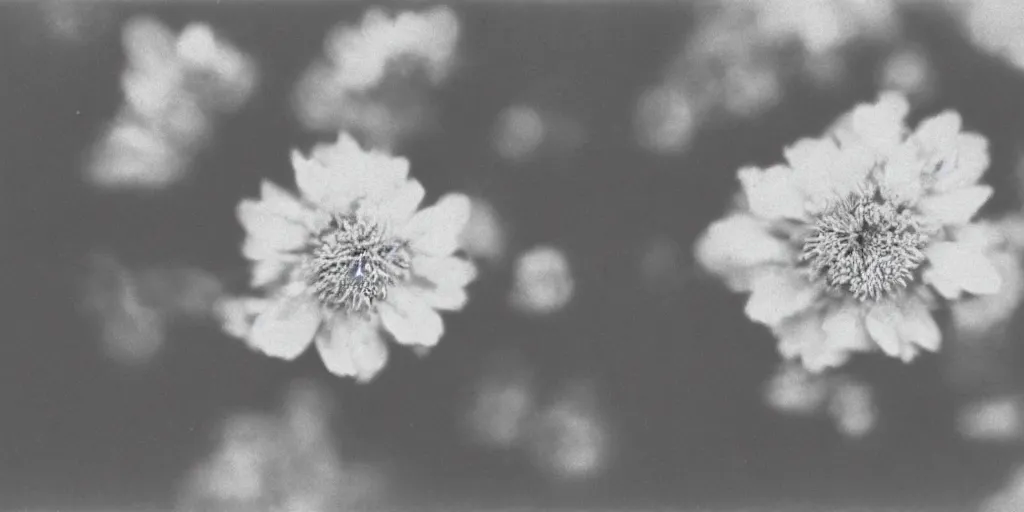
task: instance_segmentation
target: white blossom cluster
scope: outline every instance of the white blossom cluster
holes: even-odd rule
[[[895,36],[900,22],[899,10],[892,0],[720,0],[697,4],[696,28],[675,60],[669,64],[662,81],[649,88],[638,100],[635,115],[637,139],[646,149],[661,153],[685,152],[696,130],[706,122],[726,118],[746,118],[759,115],[778,103],[795,76],[806,77],[826,88],[833,87],[845,71],[846,49],[859,42],[887,40]]]
[[[248,100],[256,85],[256,68],[250,58],[214,32],[210,26],[198,23],[188,25],[177,36],[155,19],[134,17],[125,24],[123,34],[126,68],[120,80],[124,94],[124,104],[95,149],[95,153],[85,172],[86,181],[97,188],[119,190],[156,190],[178,182],[187,177],[191,160],[207,140],[215,123],[221,115],[236,111]]]
[[[243,512],[269,510],[314,512],[326,512],[348,507],[361,506],[378,499],[384,483],[382,472],[368,465],[342,461],[331,428],[333,407],[327,390],[311,382],[297,381],[290,385],[281,410],[272,414],[246,412],[229,416],[223,424],[217,446],[209,456],[190,471],[179,496],[177,510],[181,512],[215,511],[222,512]]]
[[[340,24],[327,35],[323,56],[312,64],[301,79],[295,92],[294,103],[299,120],[308,130],[329,132],[348,131],[369,142],[372,147],[393,149],[398,142],[421,127],[428,116],[429,106],[423,96],[428,88],[437,86],[444,82],[452,69],[459,36],[459,22],[454,12],[446,7],[436,7],[421,12],[407,11],[391,16],[379,9],[369,10],[358,25]]]
[[[594,383],[588,379],[577,378],[561,384],[548,396],[542,390],[533,371],[519,355],[513,352],[503,352],[492,355],[482,366],[482,371],[468,402],[464,416],[465,425],[471,440],[486,448],[524,454],[535,469],[548,478],[564,481],[582,481],[598,476],[607,468],[612,454],[614,435],[602,408]]]
[[[826,416],[841,435],[851,439],[860,439],[874,431],[879,421],[879,413],[875,398],[875,391],[869,384],[851,376],[836,374],[820,374],[809,372],[800,365],[784,362],[779,364],[775,373],[766,383],[763,389],[765,403],[779,413],[793,416],[812,417]]]

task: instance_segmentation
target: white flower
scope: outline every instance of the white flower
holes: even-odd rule
[[[1024,295],[1024,270],[1022,266],[1020,240],[1015,240],[1017,231],[1024,227],[1024,218],[1018,215],[1011,215],[994,222],[980,223],[969,232],[975,245],[986,251],[999,273],[1003,284],[998,293],[975,297],[954,303],[951,308],[951,319],[959,339],[978,339],[1005,329],[1010,319],[1017,310]]]
[[[419,181],[408,177],[409,165],[405,159],[362,150],[351,137],[342,134],[334,144],[317,146],[309,157],[296,152],[291,155],[301,199],[264,180],[259,200],[242,200],[237,213],[248,235],[242,250],[245,257],[253,262],[251,285],[265,291],[265,300],[246,300],[237,306],[225,305],[226,325],[234,334],[242,334],[253,348],[280,359],[295,359],[313,342],[330,372],[367,382],[385,365],[388,353],[380,331],[387,331],[397,343],[429,349],[439,341],[444,329],[439,310],[460,310],[468,299],[464,288],[475,276],[475,266],[456,255],[459,237],[469,215],[470,199],[460,194],[445,195],[433,206],[418,211],[425,192]]]
[[[903,124],[909,106],[902,96],[884,93],[876,103],[861,105],[842,118],[823,138],[801,140],[784,150],[786,163],[763,169],[748,166],[737,173],[742,187],[742,206],[710,226],[696,246],[696,259],[708,270],[721,276],[733,290],[751,292],[745,312],[753,321],[767,325],[778,338],[780,353],[787,358],[799,358],[810,371],[842,365],[851,353],[877,349],[908,362],[921,350],[938,351],[941,334],[931,312],[942,300],[953,301],[966,296],[992,294],[1000,289],[1001,280],[973,217],[993,192],[990,186],[977,184],[989,163],[986,140],[977,134],[960,132],[961,118],[950,111],[923,121],[912,133]]]

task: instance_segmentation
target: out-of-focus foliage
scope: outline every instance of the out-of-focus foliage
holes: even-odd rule
[[[215,304],[222,295],[222,285],[216,277],[200,269],[179,266],[130,268],[109,253],[95,253],[86,262],[86,277],[80,299],[84,310],[99,328],[103,352],[118,364],[135,365],[146,363],[159,354],[165,344],[169,328],[176,322],[209,320]]]

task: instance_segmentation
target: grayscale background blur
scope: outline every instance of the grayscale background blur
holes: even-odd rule
[[[200,511],[468,510],[1001,511],[1024,511],[1024,420],[1020,315],[996,332],[960,336],[948,329],[945,350],[907,365],[878,357],[857,359],[828,380],[775,389],[779,362],[770,333],[745,319],[743,300],[692,266],[692,241],[730,203],[740,165],[778,162],[784,145],[821,132],[841,113],[889,88],[911,97],[913,121],[952,107],[991,141],[993,198],[986,214],[1020,209],[1024,117],[1024,11],[1013,1],[807,0],[822,9],[797,16],[803,2],[755,0],[680,2],[388,2],[382,12],[436,13],[426,39],[454,42],[432,65],[399,58],[373,93],[349,99],[310,80],[336,27],[358,26],[372,3],[225,0],[221,2],[10,2],[0,10],[0,510],[167,510]],[[364,142],[408,157],[432,200],[446,191],[465,191],[476,201],[468,242],[482,270],[465,311],[445,315],[446,335],[425,358],[396,347],[384,372],[366,386],[331,376],[313,352],[292,363],[269,359],[222,333],[211,311],[220,296],[245,292],[247,268],[239,249],[244,234],[233,213],[240,198],[255,196],[261,178],[294,187],[288,152],[327,140],[344,127]],[[126,87],[145,92],[159,85],[125,86],[125,75],[195,22],[204,24],[236,53],[164,95],[162,102],[191,97],[186,113],[154,109],[145,123],[126,106]],[[754,5],[806,25],[798,31],[764,26]],[[821,406],[822,388],[847,390]]]

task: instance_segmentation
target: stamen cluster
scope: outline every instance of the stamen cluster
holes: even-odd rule
[[[807,264],[815,277],[822,278],[830,288],[848,293],[859,300],[882,298],[906,287],[914,278],[914,272],[925,258],[922,249],[928,240],[912,212],[881,197],[876,193],[852,196],[839,202],[827,210],[816,219],[812,234],[805,239],[801,260]]]
[[[378,224],[352,217],[337,217],[317,239],[307,262],[307,279],[315,295],[323,305],[333,309],[354,312],[366,312],[379,301],[386,299],[388,288],[409,275],[409,251],[405,242],[388,236],[385,229]]]

